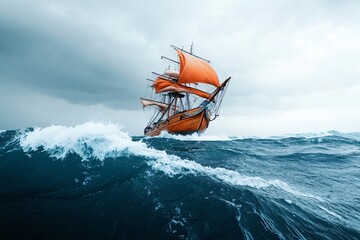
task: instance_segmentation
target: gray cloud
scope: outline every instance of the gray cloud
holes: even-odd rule
[[[247,115],[253,116],[251,123],[258,121],[261,125],[265,113],[274,116],[278,111],[291,112],[301,109],[322,109],[334,106],[338,109],[355,107],[355,102],[360,100],[358,77],[360,73],[360,18],[360,2],[356,1],[255,1],[190,1],[174,2],[162,0],[154,1],[61,1],[46,1],[38,0],[29,2],[15,1],[0,2],[0,88],[13,91],[2,91],[3,96],[18,94],[16,90],[22,88],[21,93],[31,92],[31,96],[37,93],[49,100],[49,104],[56,102],[56,108],[61,108],[61,99],[68,103],[62,106],[77,109],[62,112],[79,112],[78,108],[108,109],[136,111],[140,109],[138,98],[146,93],[146,78],[151,76],[151,71],[161,72],[166,63],[160,60],[161,55],[176,56],[168,45],[172,44],[189,48],[192,41],[196,53],[210,59],[222,80],[231,74],[233,78],[224,101],[224,118],[217,120],[220,125],[227,119]],[[56,117],[50,118],[38,115],[39,122],[51,124]],[[17,109],[25,112],[26,101]],[[7,127],[11,122],[11,109],[7,108],[9,115]],[[18,96],[19,102],[31,99]],[[36,118],[32,117],[28,124],[34,124]],[[22,115],[25,124],[29,116]],[[339,126],[339,122],[334,122],[334,130]],[[115,118],[112,111],[108,118]]]
[[[143,88],[142,82],[146,73],[141,67],[147,64],[140,55],[147,55],[140,51],[146,52],[144,45],[131,45],[131,42],[114,44],[105,38],[95,36],[98,32],[91,29],[85,31],[81,29],[82,24],[71,26],[61,25],[59,20],[55,21],[51,19],[45,24],[32,20],[30,13],[27,21],[4,15],[0,21],[0,43],[1,47],[0,64],[1,80],[3,84],[8,81],[22,85],[37,91],[75,103],[88,104],[102,103],[113,108],[134,108],[138,102],[135,100],[139,88]],[[40,16],[34,16],[42,20],[47,21]],[[123,32],[124,36],[130,32]]]

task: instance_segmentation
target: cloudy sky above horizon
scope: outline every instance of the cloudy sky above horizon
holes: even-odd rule
[[[71,126],[89,121],[101,121],[119,123],[132,135],[141,135],[148,119],[141,108],[139,97],[149,95],[146,79],[150,77],[152,71],[161,72],[164,63],[160,56],[174,56],[170,44],[189,48],[194,41],[194,53],[211,60],[221,79],[232,76],[232,80],[224,99],[220,118],[210,124],[207,134],[224,134],[232,136],[257,136],[329,131],[360,132],[360,1],[287,1],[283,0],[257,1],[165,1],[47,1],[43,0],[27,1],[0,1],[0,129],[17,129],[32,126],[44,127],[54,124]]]

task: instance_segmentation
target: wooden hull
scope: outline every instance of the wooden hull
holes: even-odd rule
[[[145,128],[144,134],[147,136],[155,136],[160,135],[161,131],[166,131],[171,134],[179,134],[184,135],[191,134],[196,132],[200,133],[204,132],[207,128],[209,124],[209,119],[206,112],[208,110],[203,110],[200,108],[196,108],[184,112],[178,113],[172,116],[165,120],[159,122],[150,127]]]

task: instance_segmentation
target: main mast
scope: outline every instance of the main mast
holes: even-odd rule
[[[162,73],[157,73],[153,72],[156,80],[149,80],[153,82],[152,87],[157,95],[162,95],[162,101],[157,101],[149,99],[142,99],[143,107],[151,106],[155,106],[157,109],[145,129],[145,135],[155,136],[159,134],[163,130],[173,133],[177,133],[186,134],[192,132],[204,131],[207,127],[211,118],[212,113],[216,114],[214,120],[218,114],[218,110],[229,79],[222,84],[220,84],[217,74],[210,64],[209,60],[200,57],[193,54],[193,42],[189,52],[172,45],[178,56],[178,61],[162,56],[161,59],[164,59],[176,65],[175,70],[171,70],[170,66]],[[208,107],[211,105],[216,107]],[[212,109],[216,109],[214,113]]]

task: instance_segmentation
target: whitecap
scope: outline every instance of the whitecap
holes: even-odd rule
[[[178,140],[183,141],[231,141],[232,139],[226,135],[225,134],[215,135],[200,134],[194,133],[190,135],[178,135],[170,134],[166,132],[162,132],[157,138],[169,138]]]
[[[102,160],[115,154],[118,152],[123,152],[127,150],[131,152],[136,152],[139,148],[139,146],[146,149],[145,143],[136,142],[132,141],[131,137],[125,132],[121,131],[122,127],[116,124],[109,124],[89,122],[84,124],[70,127],[55,125],[44,128],[36,128],[32,131],[27,132],[20,134],[20,145],[25,152],[36,151],[41,147],[53,157],[60,159],[64,159],[68,153],[76,153],[85,160],[92,157]],[[88,151],[90,147],[93,151]]]
[[[44,128],[36,128],[32,131],[27,132],[20,134],[20,144],[25,152],[30,153],[37,150],[41,147],[53,157],[60,159],[65,158],[67,154],[74,153],[78,155],[84,160],[91,158],[102,160],[108,157],[116,157],[126,155],[140,156],[151,160],[146,162],[153,170],[162,172],[171,177],[178,175],[188,175],[203,176],[234,186],[246,186],[259,189],[263,188],[274,187],[298,196],[312,198],[322,201],[322,199],[313,195],[299,191],[279,179],[267,180],[257,176],[246,176],[236,171],[224,168],[204,166],[194,161],[183,159],[177,156],[168,154],[164,151],[157,150],[149,147],[143,141],[133,141],[127,133],[122,131],[122,127],[116,124],[110,124],[89,122],[84,124],[72,127],[58,126],[52,126]]]

